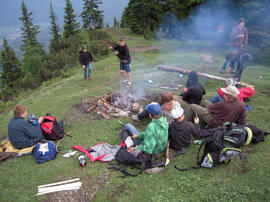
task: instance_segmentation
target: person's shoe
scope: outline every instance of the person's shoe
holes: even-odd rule
[[[133,120],[139,122],[141,120],[139,120],[137,115],[133,115],[132,118]]]
[[[123,84],[128,83],[128,80],[123,80],[121,83]]]
[[[126,87],[131,87],[131,82],[128,82]]]
[[[86,78],[83,78],[83,80],[86,80]]]
[[[88,80],[92,80],[92,78],[90,77],[88,77]]]
[[[224,70],[219,70],[221,71],[218,73],[223,74],[226,72]]]
[[[64,119],[63,118],[60,122],[62,123],[62,127],[64,128],[66,124],[66,120]]]

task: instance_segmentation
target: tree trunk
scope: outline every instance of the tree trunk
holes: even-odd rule
[[[158,65],[157,67],[159,70],[171,72],[178,72],[184,74],[188,74],[193,70],[189,70],[181,68],[168,66],[162,65]],[[228,79],[226,78],[220,77],[204,73],[197,72],[198,76],[200,76],[208,78],[217,80],[221,81],[225,81]],[[236,82],[236,84],[243,86],[254,88],[252,87],[255,87],[244,82]]]

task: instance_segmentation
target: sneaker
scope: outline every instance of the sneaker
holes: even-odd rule
[[[132,118],[134,121],[139,121],[137,122],[141,121],[139,120],[137,115],[133,115]]]
[[[131,82],[128,82],[126,87],[131,87]]]
[[[92,80],[92,78],[90,77],[88,77],[88,80]]]
[[[86,78],[83,78],[83,80],[86,80]]]
[[[218,73],[223,74],[226,72],[223,70],[222,70]]]
[[[122,84],[128,83],[128,80],[124,80],[120,83],[124,83]]]

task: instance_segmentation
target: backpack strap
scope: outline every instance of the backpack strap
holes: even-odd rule
[[[131,173],[127,171],[127,169],[128,165],[117,163],[109,163],[107,164],[111,166],[109,167],[107,168],[109,169],[114,169],[120,171],[125,175],[121,176],[117,176],[123,178],[124,178],[128,176],[136,177],[137,176],[141,174],[145,169],[145,161],[142,161],[141,163],[141,167],[139,172],[136,174]],[[117,165],[118,167],[115,166]]]

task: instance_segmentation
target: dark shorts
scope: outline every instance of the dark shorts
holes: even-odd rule
[[[127,72],[127,73],[130,72],[131,72],[130,64],[128,63],[129,64],[120,63],[120,70],[123,70]]]

